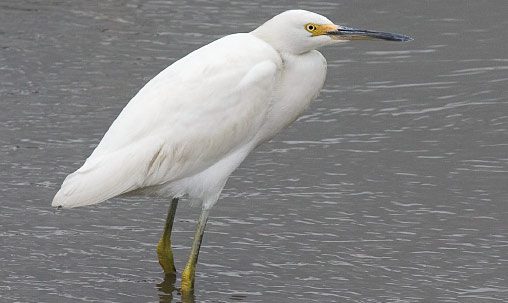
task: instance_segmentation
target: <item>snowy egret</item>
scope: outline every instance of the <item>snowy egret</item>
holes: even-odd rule
[[[181,291],[186,292],[193,290],[196,264],[209,211],[216,202],[229,176],[251,151],[297,119],[318,94],[324,83],[327,69],[326,60],[316,48],[348,40],[372,40],[409,41],[410,37],[399,34],[362,30],[336,25],[323,16],[305,10],[290,10],[276,16],[251,32],[228,35],[196,50],[168,67],[151,80],[133,97],[114,122],[82,167],[67,177],[52,202],[52,206],[68,208],[99,203],[125,193],[161,195],[172,199],[167,216],[163,234],[157,246],[158,259],[165,273],[175,273],[170,237],[179,197],[186,196],[201,204],[202,209],[197,226],[189,259],[182,273]]]

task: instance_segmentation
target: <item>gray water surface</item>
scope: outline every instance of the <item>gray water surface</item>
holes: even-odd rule
[[[316,11],[341,24],[408,34],[416,38],[412,43],[356,42],[321,50],[329,62],[327,83],[317,101],[294,125],[252,154],[231,177],[217,206],[212,211],[202,247],[196,281],[195,302],[508,302],[508,88],[507,1],[374,0],[329,2],[251,1],[70,1],[0,0],[0,302],[180,302],[179,281],[164,280],[155,252],[169,201],[144,198],[116,198],[99,205],[55,212],[49,203],[66,175],[80,166],[126,103],[152,76],[185,54],[228,33],[249,31],[278,12],[297,7]],[[180,202],[174,229],[175,259],[180,272],[187,258],[199,210]]]

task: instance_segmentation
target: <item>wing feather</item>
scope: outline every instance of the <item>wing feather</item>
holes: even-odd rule
[[[158,185],[193,175],[212,165],[253,138],[261,126],[271,105],[271,99],[281,64],[279,56],[267,45],[248,34],[236,34],[216,41],[190,54],[166,69],[145,85],[129,103],[114,122],[97,147],[81,168],[67,177],[53,201],[53,206],[73,207],[98,203],[115,196],[148,186]]]

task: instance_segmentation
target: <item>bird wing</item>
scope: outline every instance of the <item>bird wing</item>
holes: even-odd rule
[[[168,67],[143,87],[124,109],[113,123],[99,144],[81,168],[67,177],[53,201],[52,206],[74,207],[99,203],[113,197],[142,187],[159,185],[192,175],[205,169],[252,139],[260,128],[270,107],[271,99],[281,64],[279,55],[267,44],[248,34],[238,34],[225,37],[197,50]]]

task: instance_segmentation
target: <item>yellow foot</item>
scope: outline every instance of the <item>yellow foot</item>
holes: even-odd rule
[[[194,288],[195,273],[195,269],[192,265],[188,264],[187,265],[182,273],[181,290],[182,294],[188,294],[193,292]]]
[[[171,247],[171,242],[169,241],[165,241],[162,239],[160,239],[157,246],[157,253],[159,261],[159,263],[163,269],[165,274],[175,274],[176,272],[176,268],[175,268],[173,255]]]

